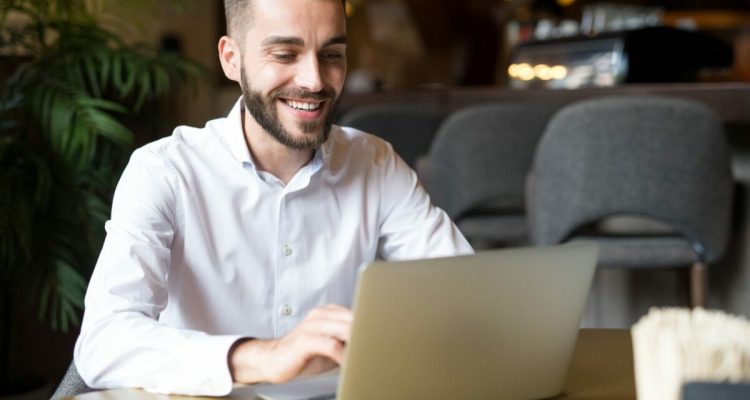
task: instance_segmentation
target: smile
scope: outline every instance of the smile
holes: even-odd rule
[[[313,102],[287,99],[281,99],[285,104],[294,109],[302,111],[316,111],[321,107],[323,103],[314,101]]]

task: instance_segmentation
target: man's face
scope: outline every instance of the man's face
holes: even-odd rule
[[[344,84],[346,72],[345,16],[340,0],[253,0],[251,19],[242,50],[241,85],[246,108],[260,126],[284,145],[298,150],[315,148],[325,141],[329,133],[336,105]]]

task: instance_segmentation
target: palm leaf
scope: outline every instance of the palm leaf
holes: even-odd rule
[[[36,309],[37,315],[55,329],[65,330],[78,324],[88,276],[104,236],[103,223],[109,218],[111,195],[135,137],[125,122],[150,102],[165,95],[179,83],[189,82],[201,73],[200,67],[175,55],[160,53],[148,47],[127,45],[122,39],[103,28],[95,14],[113,0],[0,0],[0,23],[11,10],[28,16],[29,24],[13,32],[0,27],[1,46],[20,46],[34,58],[4,81],[0,96],[0,289],[19,296]],[[132,2],[156,4],[153,0],[126,0]]]
[[[91,132],[99,135],[109,140],[113,143],[123,146],[129,146],[132,142],[132,133],[124,126],[109,114],[97,108],[92,107],[88,108],[83,108],[79,109],[80,117],[88,125]]]
[[[102,90],[100,84],[99,77],[97,71],[96,60],[89,57],[83,58],[83,67],[86,72],[88,86],[91,88],[91,93],[94,97],[98,98],[102,96]]]

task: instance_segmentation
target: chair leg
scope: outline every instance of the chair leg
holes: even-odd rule
[[[696,262],[691,266],[690,273],[690,304],[692,308],[705,308],[706,304],[707,290],[707,268],[705,264],[701,262]]]

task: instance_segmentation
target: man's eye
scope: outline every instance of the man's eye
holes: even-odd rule
[[[323,61],[328,62],[338,62],[344,59],[344,55],[341,53],[322,53],[320,57]]]
[[[296,56],[292,53],[273,53],[272,55],[276,60],[284,62],[289,62],[294,60]]]

